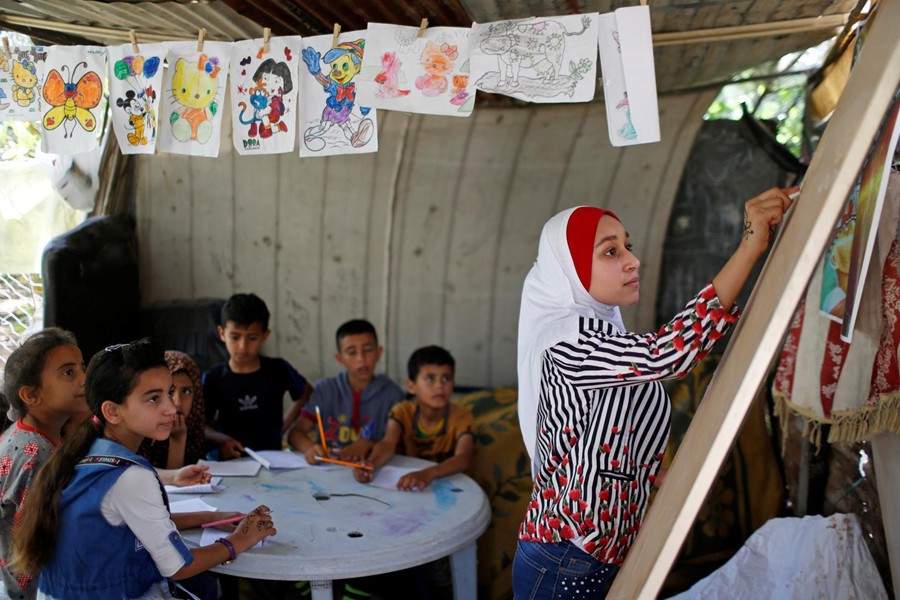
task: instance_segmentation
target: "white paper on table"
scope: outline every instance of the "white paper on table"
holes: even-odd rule
[[[247,447],[243,448],[247,454],[268,470],[288,469],[307,468],[313,466],[309,464],[304,455],[293,452],[289,450],[271,450],[255,451]]]
[[[212,477],[209,483],[184,486],[165,485],[165,490],[167,494],[206,494],[215,493],[221,490],[220,485],[223,477]]]
[[[398,480],[407,474],[421,470],[418,468],[407,468],[392,466],[383,466],[378,471],[375,477],[370,483],[370,485],[386,489],[397,489]]]
[[[222,477],[231,476],[256,476],[261,468],[260,463],[250,458],[225,461],[210,461],[201,459],[197,464],[210,467],[208,473],[213,476],[218,476]]]
[[[170,503],[169,508],[171,514],[208,511],[216,511],[217,508],[208,504],[201,499],[197,498],[183,500],[172,502]]]
[[[203,528],[199,543],[200,547],[211,545],[215,543],[217,539],[223,537],[223,530],[216,529],[215,527],[206,527],[208,528]],[[262,540],[251,548],[262,548],[266,540]]]

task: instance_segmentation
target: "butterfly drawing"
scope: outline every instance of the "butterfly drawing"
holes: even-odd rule
[[[102,96],[102,80],[96,72],[92,71],[86,73],[74,84],[74,76],[80,66],[87,67],[87,61],[82,61],[70,70],[68,65],[61,66],[62,71],[70,71],[69,82],[65,81],[61,73],[55,69],[51,70],[43,89],[43,98],[52,107],[43,118],[43,126],[45,130],[53,130],[63,123],[65,132],[64,139],[72,136],[76,123],[88,132],[94,131],[97,123],[94,115],[90,110],[98,105]]]

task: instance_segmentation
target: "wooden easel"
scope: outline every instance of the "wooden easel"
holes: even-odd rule
[[[865,45],[810,165],[801,196],[779,242],[765,265],[739,325],[682,443],[666,479],[646,517],[638,537],[607,597],[618,600],[653,599],[657,596],[681,546],[764,378],[799,302],[823,252],[846,199],[900,80],[900,44],[896,43],[900,25],[900,0],[881,0]]]

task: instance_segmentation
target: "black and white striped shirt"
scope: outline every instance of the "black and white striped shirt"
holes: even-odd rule
[[[680,313],[655,334],[621,333],[607,321],[580,318],[578,339],[574,342],[561,342],[543,352],[540,397],[538,401],[536,455],[533,493],[518,536],[523,540],[548,543],[571,539],[601,562],[621,564],[639,529],[667,442],[671,409],[669,399],[659,380],[685,375],[737,319],[738,309],[722,310],[714,288],[709,283]]]

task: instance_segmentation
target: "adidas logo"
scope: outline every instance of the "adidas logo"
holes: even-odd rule
[[[258,408],[257,401],[257,396],[251,396],[248,394],[242,398],[238,398],[239,406],[239,411],[255,410]]]

